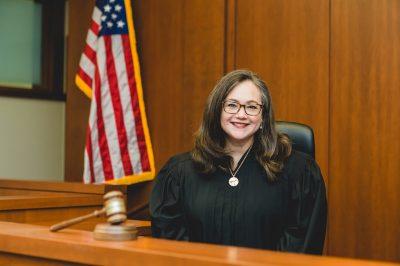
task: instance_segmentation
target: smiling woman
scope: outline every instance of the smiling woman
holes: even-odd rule
[[[204,111],[202,123],[197,133],[194,149],[189,153],[178,155],[171,158],[158,174],[150,201],[150,209],[152,220],[152,232],[155,237],[277,250],[318,254],[322,253],[325,234],[327,213],[325,186],[318,166],[312,158],[305,154],[292,150],[289,138],[276,132],[274,114],[269,91],[264,82],[252,71],[238,70],[229,73],[221,79],[210,94]]]

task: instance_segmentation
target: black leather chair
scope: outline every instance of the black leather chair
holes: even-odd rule
[[[296,150],[308,154],[314,158],[315,158],[315,151],[314,134],[312,128],[306,125],[294,122],[280,121],[276,121],[276,129],[278,132],[286,134],[292,142],[292,147]]]

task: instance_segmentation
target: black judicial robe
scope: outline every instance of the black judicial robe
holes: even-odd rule
[[[240,183],[234,188],[227,183],[231,175],[220,169],[209,175],[202,174],[197,171],[189,153],[178,155],[170,159],[158,174],[150,199],[150,211],[152,223],[152,233],[154,237],[248,247],[275,250],[316,254],[322,253],[325,234],[327,214],[327,208],[325,186],[319,168],[314,159],[307,155],[293,150],[286,162],[277,182],[269,182],[264,170],[256,160],[253,151],[251,151],[236,175]]]

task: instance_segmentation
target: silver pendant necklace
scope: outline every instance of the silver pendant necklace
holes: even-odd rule
[[[240,164],[235,170],[234,173],[232,170],[230,166],[228,168],[230,172],[231,176],[228,181],[228,182],[231,187],[235,187],[239,184],[239,180],[236,176],[236,175],[240,169],[247,157],[251,149],[253,144],[252,144],[246,152],[246,153],[243,159]]]

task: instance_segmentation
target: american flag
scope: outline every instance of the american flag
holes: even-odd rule
[[[84,171],[83,178],[85,183],[102,183],[129,184],[154,179],[154,161],[144,107],[140,73],[132,14],[131,4],[129,0],[97,0],[94,9],[90,28],[87,35],[86,44],[80,60],[76,81],[78,87],[87,95],[92,98],[87,133],[84,161]]]

